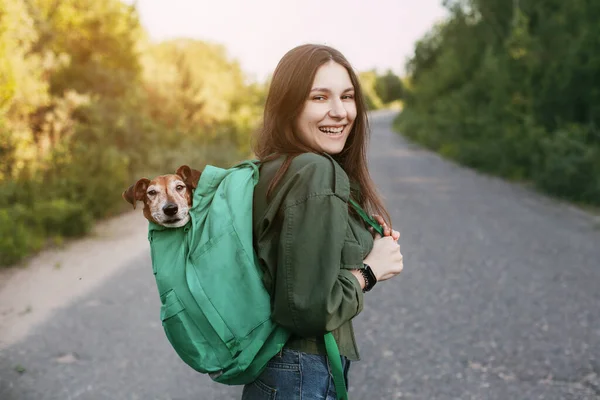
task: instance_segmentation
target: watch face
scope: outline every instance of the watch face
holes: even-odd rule
[[[373,285],[377,282],[377,279],[375,275],[370,266],[367,265],[365,269],[368,274],[369,274],[370,280],[371,280]]]

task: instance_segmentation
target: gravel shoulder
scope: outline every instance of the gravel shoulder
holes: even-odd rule
[[[108,278],[125,266],[130,264],[133,259],[149,249],[147,238],[147,222],[143,217],[140,209],[98,223],[91,234],[85,238],[67,242],[63,248],[44,250],[23,265],[0,271],[0,349],[7,347],[27,335],[31,329],[47,320],[55,310],[65,306],[104,282]]]

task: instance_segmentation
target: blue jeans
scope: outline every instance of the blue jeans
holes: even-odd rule
[[[283,351],[271,359],[262,374],[253,382],[244,386],[242,400],[311,400],[315,399],[330,400],[336,400],[336,392],[327,357],[303,353],[295,350],[283,349]],[[351,362],[342,356],[342,364],[347,388],[348,386],[348,372]]]

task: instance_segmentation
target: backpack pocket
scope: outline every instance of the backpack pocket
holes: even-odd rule
[[[163,328],[168,339],[172,346],[183,361],[196,370],[202,373],[207,373],[220,370],[222,366],[217,357],[211,345],[206,339],[194,320],[186,311],[185,308],[174,290],[170,290],[161,296],[161,317]]]

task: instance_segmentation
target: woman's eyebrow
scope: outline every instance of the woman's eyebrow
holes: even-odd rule
[[[312,89],[311,88],[311,92],[318,92],[316,91],[331,93],[331,90],[327,88],[321,88],[317,87]],[[354,88],[352,87],[346,89],[341,93],[351,92],[349,91],[354,91]]]

